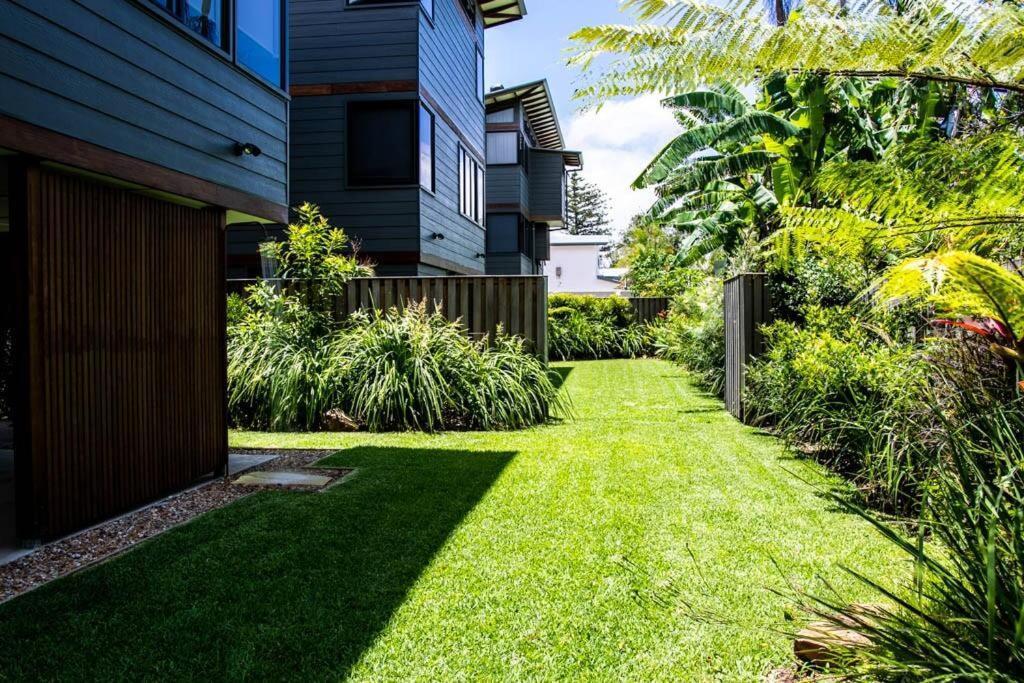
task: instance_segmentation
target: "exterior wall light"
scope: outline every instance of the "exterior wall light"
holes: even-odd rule
[[[431,235],[431,239],[435,241],[441,241],[445,239],[445,236],[441,233],[436,232]]]
[[[253,143],[246,143],[236,142],[234,148],[234,152],[236,156],[248,156],[259,157],[262,153],[262,149]]]

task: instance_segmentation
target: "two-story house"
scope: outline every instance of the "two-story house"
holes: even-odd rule
[[[184,487],[227,465],[224,270],[225,234],[228,224],[287,221],[288,185],[287,15],[284,0],[0,0],[0,292],[0,454],[0,488],[14,486],[18,536],[28,541],[55,537]],[[10,521],[14,511],[2,508],[0,518]],[[12,497],[0,489],[0,504]]]
[[[541,263],[550,258],[550,230],[564,227],[567,208],[567,171],[582,169],[582,153],[565,149],[564,139],[547,82],[543,80],[510,88],[499,88],[486,94],[487,170],[487,230],[486,273],[529,275],[541,273]]]
[[[486,173],[484,117],[484,42],[486,29],[521,19],[526,12],[523,0],[291,0],[290,39],[292,112],[291,155],[291,203],[315,202],[335,225],[341,227],[354,239],[361,255],[375,264],[381,275],[480,274],[485,270]],[[263,238],[260,229],[253,229],[249,244],[232,247],[240,259],[247,252],[252,265],[256,242]]]

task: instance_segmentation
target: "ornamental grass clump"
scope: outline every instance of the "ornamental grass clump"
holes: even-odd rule
[[[473,342],[466,337],[463,329],[440,314],[428,314],[425,304],[357,318],[350,330],[338,339],[335,353],[346,358],[347,377],[346,405],[354,416],[374,431],[399,430],[479,429],[488,430],[521,428],[545,422],[551,412],[560,413],[567,409],[544,364],[525,350],[523,341],[502,335],[492,341]]]
[[[873,514],[839,501],[871,522],[913,565],[906,585],[896,586],[881,583],[854,571],[854,576],[883,595],[889,605],[868,610],[848,606],[834,597],[813,599],[809,605],[813,614],[843,628],[854,628],[872,641],[869,647],[838,648],[834,669],[849,678],[889,681],[1024,681],[1024,471],[1024,405],[1018,400],[993,407],[990,397],[981,397],[977,386],[962,386],[954,413],[975,415],[968,424],[948,420],[949,401],[936,398],[932,404],[940,438],[933,460],[937,463],[926,491],[916,537],[909,538]]]

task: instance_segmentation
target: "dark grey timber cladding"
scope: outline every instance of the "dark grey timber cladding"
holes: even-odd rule
[[[564,220],[564,194],[565,170],[563,153],[531,149],[530,154],[530,205],[531,217],[535,220]]]
[[[289,0],[290,31],[290,71],[292,85],[416,80],[418,69],[418,33],[420,9],[418,3],[399,6],[367,5],[350,7],[345,0]]]
[[[435,193],[422,192],[422,223],[423,253],[455,263],[466,272],[483,272],[484,262],[478,255],[485,252],[485,229],[460,214],[459,206],[458,147],[463,145],[480,164],[485,165],[486,161],[482,156],[485,146],[485,110],[476,90],[477,53],[484,50],[483,24],[479,16],[474,31],[459,5],[461,0],[435,0],[433,22],[421,12],[420,27],[419,79],[421,87],[444,113],[435,112]],[[436,232],[443,234],[446,239],[439,241],[429,239]]]
[[[518,206],[525,216],[529,214],[529,183],[528,178],[520,165],[489,165],[487,173],[487,205]]]
[[[412,93],[402,96],[343,96],[339,95],[298,97],[292,101],[292,161],[291,204],[295,206],[307,201],[316,203],[335,226],[343,229],[372,260],[373,252],[418,252],[420,247],[419,222],[419,187],[385,189],[347,189],[345,177],[346,161],[346,103],[354,99],[410,98],[416,95]]]
[[[288,95],[243,73],[221,54],[137,2],[126,0],[0,0],[0,113],[111,150],[282,205],[287,203]],[[260,157],[237,157],[233,145],[239,141],[257,144],[263,152]]]
[[[493,338],[500,327],[506,333],[525,339],[538,356],[547,361],[547,278],[540,276],[519,277],[450,277],[364,278],[351,280],[346,286],[346,293],[337,300],[336,313],[344,318],[359,310],[386,310],[393,307],[402,308],[424,301],[431,311],[437,310],[452,322],[459,321],[473,339]]]
[[[760,327],[768,321],[769,308],[768,291],[765,285],[765,275],[760,273],[741,274],[725,282],[724,299],[726,366],[725,401],[727,409],[738,419],[745,422],[749,419],[744,400],[746,365],[763,352],[764,342]]]

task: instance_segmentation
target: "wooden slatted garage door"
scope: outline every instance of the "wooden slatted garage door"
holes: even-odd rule
[[[24,538],[52,538],[173,492],[226,465],[223,247],[225,214],[222,210],[189,208],[42,167],[28,167],[20,176],[23,263],[23,360],[26,366],[21,389],[25,409],[16,450],[19,531]]]

